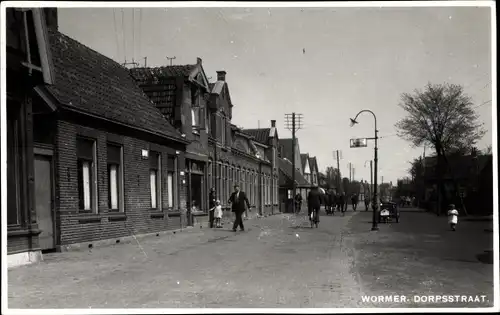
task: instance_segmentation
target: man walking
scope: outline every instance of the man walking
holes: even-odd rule
[[[358,195],[355,193],[354,193],[351,198],[353,209],[353,211],[356,211],[358,203]]]
[[[368,211],[369,209],[370,201],[370,197],[368,193],[366,196],[365,194],[364,201],[365,207],[365,211]]]
[[[319,212],[322,202],[321,203],[322,198],[321,194],[318,188],[318,186],[314,186],[311,190],[308,195],[308,214],[309,218],[311,218],[311,214],[314,210],[315,214],[316,222],[319,222]]]
[[[209,209],[213,209],[216,205],[216,199],[217,201],[215,189],[213,188],[210,189],[209,198]],[[214,224],[214,211],[209,211],[209,224],[210,228],[213,228]]]
[[[234,187],[234,191],[231,195],[228,201],[232,206],[232,210],[235,214],[235,220],[233,226],[233,231],[236,232],[238,225],[241,231],[244,231],[244,227],[242,217],[242,215],[245,210],[245,204],[249,210],[250,208],[250,204],[248,199],[245,193],[241,191],[239,186],[237,183]]]

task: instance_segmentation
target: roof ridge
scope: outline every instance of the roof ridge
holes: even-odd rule
[[[64,37],[64,39],[71,41],[86,48],[94,53],[101,55],[109,61],[115,63],[123,68],[128,70],[126,67],[121,64],[110,57],[107,56],[102,53],[97,51],[89,46],[88,46],[77,40],[57,30],[54,30],[50,28],[48,28],[49,33],[51,33]]]

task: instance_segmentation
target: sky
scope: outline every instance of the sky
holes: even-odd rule
[[[291,138],[291,132],[285,128],[285,114],[294,112],[302,114],[303,128],[297,132],[301,152],[317,157],[320,171],[336,164],[333,151],[341,150],[340,170],[343,176],[349,177],[348,163],[352,163],[356,180],[370,180],[369,160],[373,158],[373,142],[365,148],[349,149],[349,138],[374,137],[374,118],[368,114],[362,114],[357,125],[350,127],[349,119],[365,108],[376,113],[379,133],[379,181],[396,183],[397,179],[408,175],[409,161],[423,154],[424,148],[412,148],[409,143],[397,137],[394,124],[406,114],[399,106],[401,94],[424,88],[427,83],[446,83],[461,84],[477,106],[486,103],[476,109],[488,133],[477,145],[482,149],[492,144],[492,110],[491,17],[490,8],[466,7],[344,8],[253,8],[67,8],[59,10],[59,31],[119,62],[135,60],[143,66],[147,56],[147,66],[162,66],[170,64],[167,57],[175,57],[172,64],[195,64],[197,56],[202,58],[205,74],[215,82],[217,70],[225,70],[233,105],[233,123],[244,128],[269,127],[272,119],[277,120],[279,138]]]

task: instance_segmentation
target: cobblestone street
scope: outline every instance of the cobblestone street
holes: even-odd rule
[[[487,234],[481,229],[489,223],[463,222],[457,232],[449,232],[443,219],[418,211],[403,210],[401,223],[381,225],[379,232],[370,232],[371,213],[348,211],[345,216],[322,216],[319,229],[311,229],[304,217],[281,215],[245,221],[247,231],[234,233],[227,227],[213,230],[193,228],[172,235],[144,238],[136,242],[94,249],[90,251],[47,254],[43,263],[9,270],[9,308],[175,308],[180,307],[225,308],[278,307],[294,308],[357,307],[407,307],[420,305],[372,304],[361,301],[363,295],[483,294],[488,296],[490,303],[474,305],[485,307],[492,305],[492,265],[479,263],[473,255],[490,245],[491,234]],[[474,241],[464,242],[469,238],[472,232]],[[484,242],[484,247],[478,246],[477,242]]]
[[[227,228],[210,230],[195,228],[174,235],[140,240],[140,247],[137,243],[123,244],[89,251],[45,255],[45,261],[39,264],[17,268],[9,271],[9,308],[91,308],[205,307],[210,308],[229,307],[357,307],[362,293],[350,271],[349,246],[341,236],[351,217],[350,213],[344,217],[323,217],[319,229],[311,229],[304,217],[298,218],[288,215],[281,215],[245,221],[247,231],[234,233]]]

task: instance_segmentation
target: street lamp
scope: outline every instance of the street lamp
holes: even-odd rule
[[[373,114],[375,124],[374,131],[374,138],[366,138],[375,141],[374,156],[374,181],[373,198],[373,202],[374,208],[373,206],[372,227],[372,231],[378,231],[377,217],[378,207],[377,194],[378,188],[377,190],[378,162],[378,137],[377,122],[376,115],[370,110],[361,110],[354,118],[350,118],[351,126],[352,128],[356,124],[358,124],[357,119],[360,114],[365,112]]]

